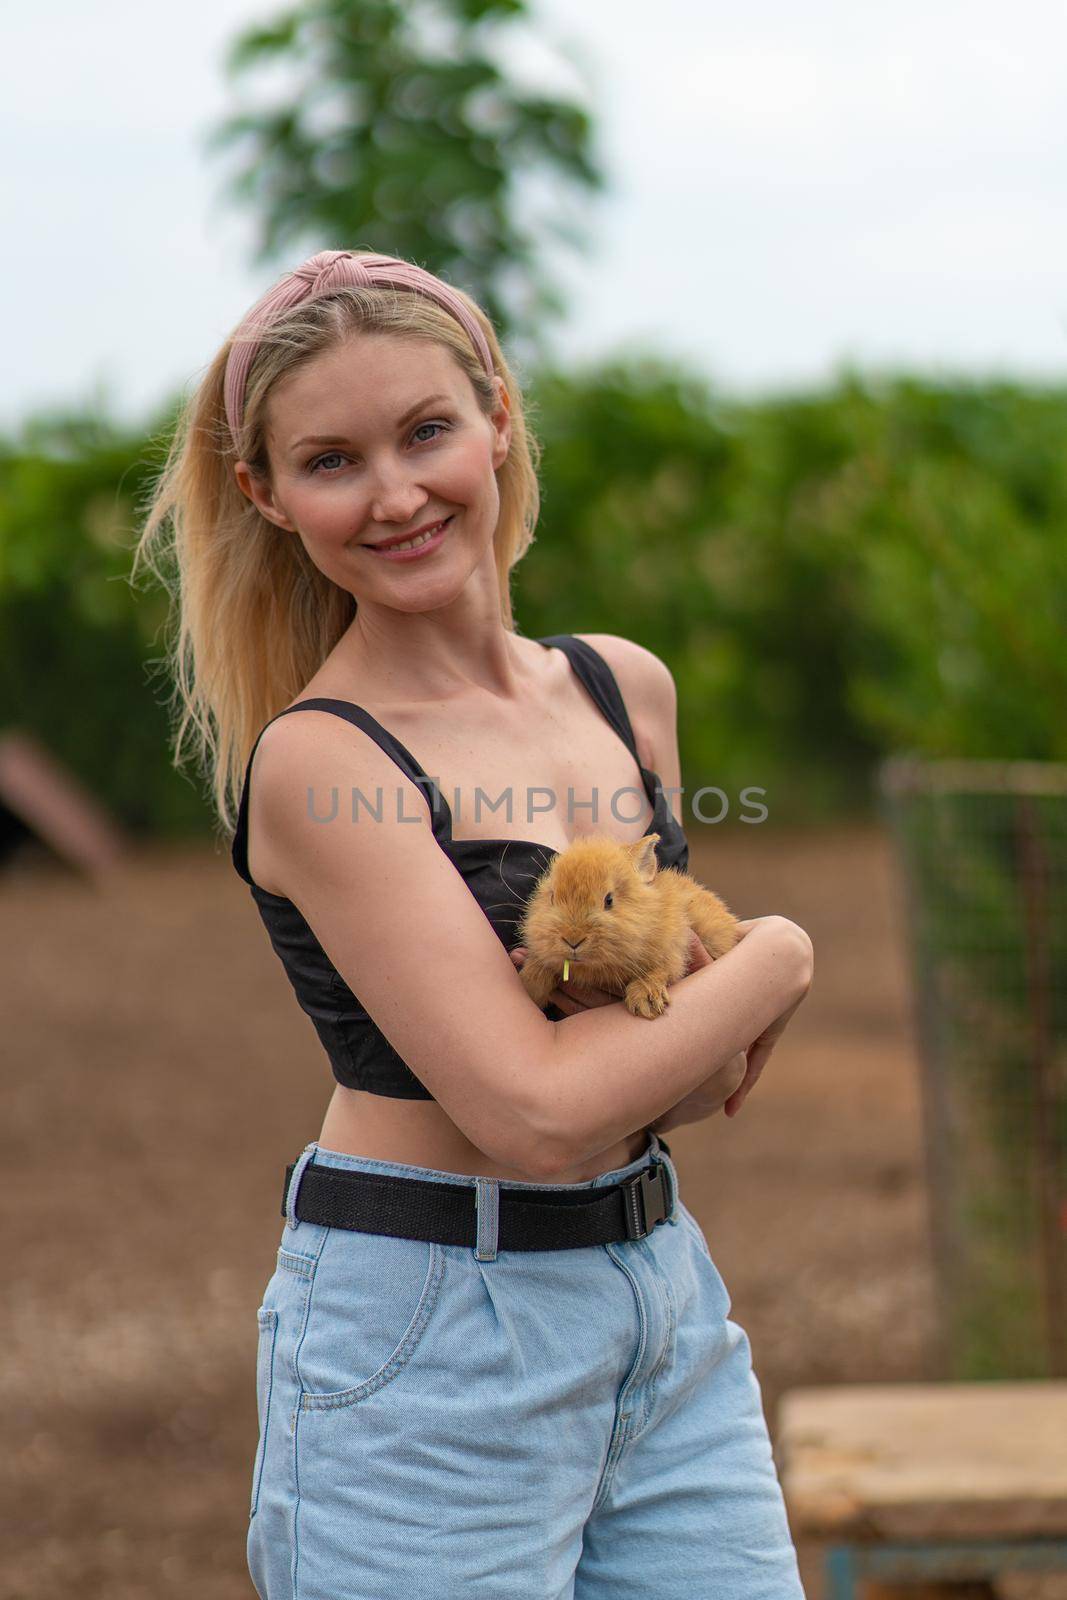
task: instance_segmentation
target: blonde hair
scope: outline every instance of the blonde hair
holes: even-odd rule
[[[355,333],[387,334],[403,340],[427,340],[446,348],[470,380],[480,411],[491,417],[499,406],[498,394],[462,325],[427,297],[388,287],[345,286],[286,311],[264,335],[247,377],[240,457],[226,425],[223,382],[233,334],[219,351],[194,395],[183,405],[166,459],[146,504],[143,529],[134,551],[131,579],[143,562],[169,592],[171,603],[164,665],[173,683],[174,765],[180,767],[189,743],[203,769],[221,826],[232,836],[248,757],[259,731],[307,685],[356,614],[356,598],[327,579],[307,556],[301,541],[264,518],[235,482],[234,463],[244,458],[254,475],[269,476],[265,415],[270,394],[278,380]],[[504,624],[514,633],[509,574],[533,540],[539,509],[539,445],[527,425],[520,387],[505,361],[490,320],[469,296],[462,295],[486,336],[495,371],[505,384],[510,402],[511,438],[507,457],[496,472],[500,505],[493,549]]]

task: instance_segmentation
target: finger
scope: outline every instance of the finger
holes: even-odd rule
[[[758,1081],[763,1069],[763,1061],[754,1065],[750,1060],[749,1069],[741,1083],[724,1104],[724,1111],[729,1116],[737,1115],[743,1105]]]
[[[608,993],[599,989],[575,985],[569,982],[565,985],[561,985],[559,991],[568,998],[576,1002],[580,1009],[587,1009],[599,1007],[612,1003],[620,997]]]
[[[580,1002],[558,988],[552,991],[549,997],[549,1003],[569,1017],[587,1008]]]
[[[723,1108],[725,1116],[733,1118],[740,1110],[747,1096],[746,1079],[724,1102]]]
[[[599,989],[569,986],[563,991],[578,1001],[586,1008],[597,1008],[616,1002],[620,997]]]
[[[774,1049],[774,1041],[766,1042],[758,1041],[750,1050],[748,1057],[748,1069],[746,1076],[750,1087],[756,1082],[763,1071]]]
[[[779,1035],[771,1036],[766,1032],[750,1046],[747,1052],[747,1069],[743,1080],[724,1103],[724,1111],[727,1116],[735,1116],[758,1081],[777,1043]]]
[[[745,1074],[741,1081],[724,1102],[724,1113],[728,1116],[734,1116],[740,1109],[758,1075],[759,1069],[755,1067],[753,1060],[750,1056]]]
[[[623,994],[609,991],[594,985],[581,983],[574,978],[569,978],[565,981],[561,980],[558,986],[558,992],[577,1002],[584,1009],[611,1004],[623,999]]]
[[[687,965],[686,976],[713,964],[714,959],[695,930],[691,929],[687,953]]]
[[[603,1005],[622,998],[622,992],[612,992],[593,982],[591,976],[578,963],[570,962],[571,970],[565,979],[561,974],[558,987],[564,992],[580,1000],[586,1005]]]

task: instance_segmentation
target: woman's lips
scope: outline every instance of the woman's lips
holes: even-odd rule
[[[369,545],[365,547],[379,558],[400,562],[416,560],[422,556],[430,554],[440,545],[454,517],[450,515],[441,525],[425,542],[415,547],[404,549],[389,548],[379,549]]]

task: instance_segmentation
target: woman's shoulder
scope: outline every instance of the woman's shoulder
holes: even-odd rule
[[[628,686],[640,695],[648,691],[654,692],[668,683],[673,687],[673,677],[665,663],[653,652],[644,646],[621,636],[602,633],[580,633],[572,636],[587,643],[602,655],[612,669],[624,693]]]
[[[662,748],[665,728],[672,736],[676,720],[677,700],[675,683],[669,668],[654,652],[635,642],[617,635],[594,633],[572,635],[588,644],[602,656],[614,674],[627,709],[639,749],[643,746],[654,754]],[[642,755],[643,763],[659,771],[656,759],[646,761]]]

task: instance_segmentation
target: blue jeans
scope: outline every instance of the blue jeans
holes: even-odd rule
[[[291,1198],[306,1163],[470,1185],[470,1177],[307,1147],[293,1175],[277,1264],[258,1312],[258,1443],[253,1473],[247,1560],[260,1600],[645,1600],[804,1600],[746,1333],[728,1318],[730,1299],[697,1222],[678,1199],[675,1167],[652,1134],[642,1157],[570,1189],[599,1187],[640,1171],[656,1153],[667,1163],[676,1203],[672,1218],[643,1240],[557,1250],[521,1251],[442,1245],[296,1221]]]

